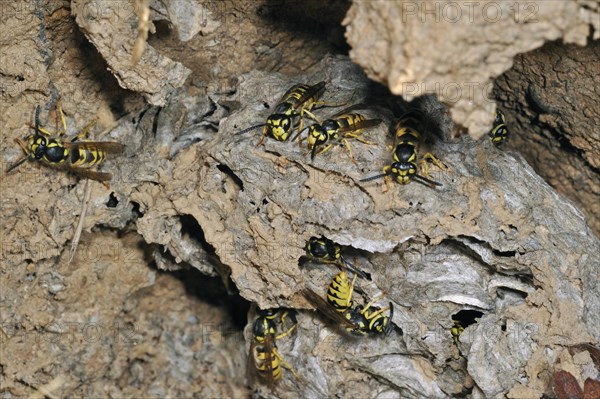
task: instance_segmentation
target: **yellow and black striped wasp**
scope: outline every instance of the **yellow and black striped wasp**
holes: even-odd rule
[[[7,174],[29,159],[41,161],[53,167],[65,169],[87,178],[100,181],[106,181],[112,179],[112,174],[103,172],[93,171],[86,169],[102,163],[106,159],[107,153],[119,153],[123,151],[125,146],[117,142],[107,141],[78,141],[86,135],[96,121],[91,122],[76,136],[71,140],[64,140],[55,137],[47,130],[40,127],[39,116],[40,108],[38,104],[35,111],[35,120],[34,133],[28,136],[25,142],[20,139],[16,140],[25,153],[24,157],[19,160],[8,169]],[[66,121],[59,100],[56,105],[62,126],[59,136],[65,135],[67,130]]]
[[[356,268],[342,255],[342,247],[338,244],[327,238],[322,235],[320,237],[312,236],[307,242],[305,248],[307,259],[326,264],[334,264],[343,269],[344,268],[366,279],[368,278],[367,274],[363,271]]]
[[[395,127],[395,146],[393,152],[393,162],[382,169],[384,173],[359,180],[365,182],[384,177],[387,185],[387,177],[391,175],[400,184],[408,184],[411,180],[415,180],[430,187],[435,186],[441,186],[441,183],[429,179],[428,166],[426,160],[429,160],[441,169],[446,169],[433,154],[429,153],[424,154],[419,162],[423,171],[424,176],[417,174],[417,161],[422,137],[420,131],[422,127],[420,116],[414,112],[410,112],[398,121]]]
[[[356,164],[348,139],[351,138],[366,144],[372,144],[360,137],[364,130],[376,126],[382,122],[382,119],[368,119],[363,115],[358,113],[352,112],[354,109],[361,108],[361,103],[347,108],[321,123],[314,124],[307,128],[308,129],[307,144],[310,151],[311,149],[311,161],[317,154],[321,154],[327,151],[337,142],[342,142],[346,147],[352,162]],[[321,146],[326,146],[319,151],[318,151]],[[297,135],[301,135],[301,130]]]
[[[288,311],[282,311],[275,309],[270,309],[265,311],[258,311],[259,316],[254,322],[252,331],[253,335],[252,343],[250,349],[249,361],[253,364],[248,368],[251,376],[256,375],[273,390],[275,383],[281,379],[282,373],[281,366],[286,367],[298,380],[298,376],[294,370],[283,358],[279,353],[276,344],[276,340],[288,335],[298,326],[295,318],[295,314]],[[285,323],[285,318],[289,317],[292,322],[292,326],[288,330],[278,334],[275,321],[278,317],[282,323],[282,327]]]
[[[314,107],[321,106],[338,106],[343,104],[337,103],[317,102],[325,89],[326,82],[322,81],[314,85],[298,84],[289,89],[283,96],[275,108],[274,112],[267,118],[266,123],[253,126],[236,133],[239,135],[246,133],[264,126],[261,138],[257,146],[261,145],[267,135],[279,141],[286,141],[296,126],[294,124],[294,119],[299,116],[298,130],[301,131],[303,127],[303,119],[305,114],[312,119],[318,121],[315,115],[311,112]]]
[[[326,300],[309,288],[305,288],[303,292],[306,298],[318,309],[331,319],[342,326],[349,332],[356,335],[387,334],[391,329],[392,325],[391,320],[393,317],[393,305],[390,301],[389,306],[383,308],[379,308],[372,305],[381,297],[378,297],[365,305],[358,305],[354,307],[352,298],[357,274],[354,274],[351,283],[346,272],[343,270],[332,279],[328,287]],[[389,315],[383,315],[389,309]]]
[[[494,119],[492,128],[488,135],[491,142],[495,145],[500,145],[508,140],[508,130],[506,126],[505,116],[501,110],[497,110],[495,119]]]
[[[454,342],[457,346],[460,341],[460,337],[466,328],[473,324],[477,323],[477,319],[481,318],[484,315],[483,312],[471,309],[462,309],[452,316],[453,325],[450,330]]]
[[[454,342],[457,347],[460,340],[460,335],[464,332],[464,328],[459,320],[453,320],[454,323],[450,331]]]

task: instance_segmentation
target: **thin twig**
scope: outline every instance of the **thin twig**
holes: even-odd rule
[[[148,38],[150,11],[149,0],[138,0],[136,3],[136,9],[138,16],[138,33],[133,47],[132,54],[132,66],[136,65],[140,59],[145,49],[147,38]]]
[[[70,265],[75,255],[80,239],[88,206],[91,195],[91,185],[88,178],[86,179],[85,188],[85,192],[78,224],[72,241],[68,262],[68,265]]]

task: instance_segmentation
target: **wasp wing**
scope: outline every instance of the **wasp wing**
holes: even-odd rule
[[[100,172],[78,167],[68,166],[66,169],[71,172],[85,178],[102,182],[106,181],[110,181],[112,178],[112,174],[107,172]]]
[[[273,364],[274,338],[271,333],[267,333],[262,344],[264,353],[265,373],[263,373],[264,379],[271,392],[274,392],[275,382]]]
[[[101,182],[110,181],[112,178],[112,174],[107,172],[100,172],[92,170],[85,168],[72,166],[68,163],[54,164],[44,162],[44,164],[52,168],[75,174],[81,177]]]
[[[257,342],[254,336],[251,341],[250,348],[248,354],[247,367],[246,372],[247,370],[247,384],[250,389],[254,386],[259,372],[258,367],[258,361]]]
[[[248,373],[248,384],[251,389],[254,386],[257,380],[267,385],[271,392],[274,392],[275,384],[275,380],[273,372],[273,338],[271,334],[267,334],[262,342],[258,342],[254,337],[252,341],[248,358],[248,365],[247,369]]]
[[[369,120],[363,120],[357,123],[353,124],[349,126],[345,126],[339,129],[338,132],[340,133],[344,133],[356,131],[361,129],[365,129],[377,126],[378,125],[384,120],[380,119],[371,119]]]
[[[121,153],[125,150],[125,145],[117,142],[111,141],[74,141],[69,141],[63,143],[66,148],[74,150],[82,149],[93,150],[100,150],[115,154]]]
[[[355,110],[360,109],[368,109],[369,105],[365,103],[358,103],[344,109],[329,117],[326,119],[334,119],[341,116],[345,114],[348,114]]]
[[[356,327],[341,313],[336,310],[319,295],[313,291],[309,288],[305,288],[303,291],[303,294],[307,300],[328,318],[333,321],[345,328],[352,328]]]
[[[321,82],[309,87],[302,95],[297,101],[294,107],[296,109],[300,108],[304,103],[317,94],[323,90],[324,90],[325,86],[325,81],[321,81]],[[296,88],[298,86],[294,86],[288,93],[292,90]]]

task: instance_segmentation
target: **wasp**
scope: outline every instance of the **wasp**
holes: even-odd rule
[[[464,332],[464,328],[459,320],[454,320],[453,319],[454,323],[450,330],[452,336],[455,344],[457,346],[460,340],[460,335]]]
[[[400,184],[408,184],[411,180],[415,180],[429,186],[440,186],[443,184],[429,179],[428,166],[426,160],[429,160],[441,169],[446,169],[437,158],[432,154],[428,152],[422,156],[419,162],[423,171],[424,176],[417,174],[417,165],[421,136],[419,132],[421,128],[420,118],[414,113],[409,113],[397,122],[395,126],[395,145],[393,151],[393,162],[382,169],[384,173],[359,180],[365,182],[384,177],[387,185],[387,177],[391,175]]]
[[[342,247],[338,244],[327,238],[322,235],[320,237],[312,236],[307,242],[305,248],[307,258],[321,263],[334,264],[341,268],[345,268],[364,278],[368,278],[367,274],[363,271],[356,269],[342,254]]]
[[[299,117],[298,131],[301,131],[303,127],[303,119],[305,114],[312,119],[318,121],[315,115],[311,112],[314,107],[319,106],[339,106],[344,104],[336,103],[318,102],[318,100],[323,93],[325,88],[325,82],[322,81],[314,85],[298,84],[290,88],[283,96],[275,108],[274,112],[267,118],[266,123],[253,126],[236,133],[241,135],[264,126],[262,135],[257,147],[261,145],[267,135],[279,141],[286,141],[294,128],[294,118]]]
[[[358,305],[354,307],[352,298],[357,275],[355,273],[351,282],[349,279],[346,272],[343,270],[334,277],[327,288],[326,300],[307,287],[304,291],[305,297],[317,308],[334,321],[344,326],[347,331],[356,335],[379,334],[383,333],[387,334],[391,329],[391,320],[393,317],[393,304],[390,302],[388,307],[380,308],[372,305],[381,298],[379,296],[364,306]],[[389,309],[389,315],[383,315]]]
[[[8,169],[7,174],[29,159],[41,161],[51,166],[66,169],[87,178],[100,181],[106,181],[112,179],[112,174],[103,172],[93,171],[86,169],[102,163],[105,159],[108,153],[119,153],[123,151],[125,146],[117,142],[107,141],[77,141],[85,137],[97,120],[91,122],[78,134],[71,140],[64,140],[60,138],[56,138],[47,130],[40,127],[39,117],[40,109],[39,104],[35,111],[35,120],[34,133],[28,136],[25,142],[17,138],[16,141],[26,154]],[[63,126],[58,136],[66,135],[67,128],[65,119],[59,100],[57,104],[57,109]]]
[[[329,150],[334,144],[334,142],[343,142],[346,147],[352,162],[356,164],[348,139],[351,138],[366,144],[372,144],[359,136],[366,129],[376,126],[382,122],[382,119],[368,119],[363,115],[358,113],[350,112],[360,106],[360,104],[350,107],[334,115],[330,118],[321,123],[314,124],[308,127],[307,145],[311,153],[311,161],[317,154],[321,154]],[[318,151],[321,146],[325,146],[324,148]],[[301,131],[297,134],[301,136]]]
[[[264,380],[272,390],[275,383],[281,379],[282,371],[281,366],[286,368],[298,379],[297,375],[293,368],[287,363],[279,353],[276,344],[276,340],[290,334],[296,327],[295,315],[293,319],[294,323],[288,330],[277,335],[276,329],[275,318],[289,315],[288,311],[282,312],[275,310],[269,310],[265,311],[259,311],[259,317],[254,321],[253,328],[253,338],[250,350],[249,360],[253,363],[252,368],[263,382]]]
[[[496,145],[500,145],[508,140],[508,130],[506,126],[505,116],[501,110],[497,110],[495,119],[494,119],[492,128],[488,135],[491,142]]]

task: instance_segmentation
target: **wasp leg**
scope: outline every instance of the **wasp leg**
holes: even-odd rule
[[[77,140],[82,139],[86,136],[91,129],[97,122],[97,118],[94,118],[87,124],[81,132],[74,137],[71,141],[74,142]]]
[[[359,141],[364,144],[372,145],[376,144],[366,140],[359,136],[364,132],[361,129],[360,131],[348,133],[345,134],[344,137],[349,137],[355,140]],[[390,150],[392,149],[391,147]]]
[[[322,154],[329,150],[332,146],[332,144],[330,144],[328,145],[316,154],[318,155]]]
[[[291,372],[298,381],[299,379],[299,377],[295,371],[291,366],[289,363],[287,363],[279,353],[277,349],[278,348],[273,348],[273,354],[278,358],[279,362]]]
[[[364,306],[363,311],[362,309],[361,314],[363,314],[376,302],[384,296],[384,294],[382,293],[377,296],[372,300]],[[381,311],[378,311],[377,314],[381,313]]]
[[[320,124],[321,123],[319,119],[310,111],[308,109],[304,109],[300,111],[300,116],[299,121],[298,130],[300,133],[303,129],[304,119],[304,114],[306,114],[309,118],[314,120],[315,121]]]
[[[6,174],[10,173],[13,170],[28,160],[30,153],[26,146],[26,145],[23,141],[18,138],[15,139],[23,151],[24,151],[25,155],[22,157],[12,165],[8,167],[7,171],[6,169]]]
[[[278,339],[282,338],[290,334],[294,331],[297,326],[297,324],[294,324],[293,326],[289,328],[286,332],[281,333],[274,338]],[[282,319],[282,326],[283,324],[283,317]]]
[[[259,142],[256,146],[257,147],[259,147],[263,142],[267,134],[268,128],[267,130],[267,126],[265,126],[263,130],[263,132],[261,138]]]
[[[29,154],[29,150],[28,150],[26,145],[21,139],[17,138],[15,140],[19,145],[26,155],[27,157]]]
[[[287,335],[292,332],[295,327],[297,324],[296,312],[293,310],[287,310],[283,312],[282,313],[280,319],[282,327],[286,325],[286,321],[288,318],[291,320],[292,326],[284,336]]]
[[[310,110],[306,109],[305,109],[301,111],[301,116],[302,118],[303,114],[307,114],[310,119],[312,119],[318,123],[322,123],[321,122],[316,115],[313,114]]]
[[[349,154],[349,156],[354,165],[358,166],[358,165],[353,155],[351,147],[347,139],[343,137],[342,142],[344,143]]]
[[[61,136],[66,134],[67,130],[66,120],[62,109],[62,103],[61,98],[60,96],[57,100],[56,105],[56,111],[58,112],[62,126],[62,130],[58,133]]]
[[[383,173],[385,174],[384,178],[385,186],[386,187],[384,191],[381,192],[386,193],[390,190],[389,183],[389,171],[391,168],[392,167],[388,165],[383,168]]]
[[[52,136],[53,134],[46,129],[43,128],[38,126],[37,130],[38,132],[43,134],[47,136]],[[35,129],[37,128],[33,125],[29,125],[29,126],[31,129]]]
[[[441,163],[434,155],[430,153],[425,153],[422,157],[419,163],[422,169],[423,173],[425,177],[430,178],[429,173],[429,167],[426,161],[428,159],[438,167],[442,170],[443,170],[447,169]]]

